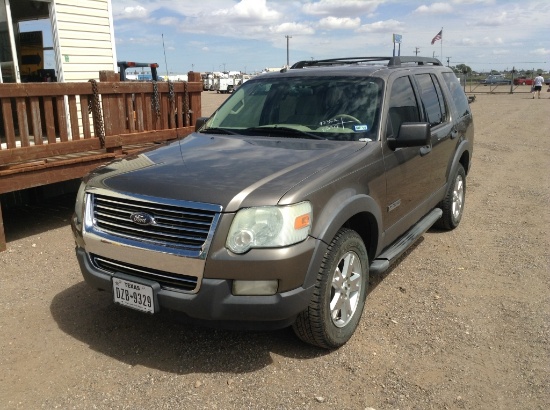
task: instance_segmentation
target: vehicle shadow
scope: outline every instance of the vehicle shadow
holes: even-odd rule
[[[2,210],[2,214],[4,222],[4,227],[7,245],[9,248],[9,243],[29,236],[41,234],[49,230],[55,229],[66,226],[70,223],[70,219],[74,209],[76,192],[53,197],[47,200],[41,201],[31,201],[25,205],[19,205]]]
[[[330,351],[310,346],[300,341],[290,328],[273,331],[224,330],[202,326],[182,320],[178,314],[166,311],[153,316],[115,305],[110,292],[101,292],[92,288],[84,282],[80,282],[58,293],[53,299],[50,305],[51,314],[61,330],[72,337],[86,344],[95,351],[132,366],[141,366],[176,374],[228,372],[237,374],[252,372],[274,364],[276,355],[297,359],[311,359],[328,355]],[[392,272],[425,238],[421,237],[386,271],[381,274],[370,276],[368,294],[374,291]],[[56,218],[48,218],[48,230],[55,224],[66,225],[73,209],[59,207]],[[23,236],[41,229],[42,224],[38,223],[18,233]]]
[[[275,355],[296,359],[312,359],[330,354],[330,351],[310,346],[300,341],[290,328],[273,331],[224,330],[188,323],[175,313],[165,311],[153,316],[115,305],[112,301],[111,293],[98,291],[90,287],[83,281],[59,293],[54,297],[50,306],[51,314],[61,330],[72,337],[88,345],[91,349],[131,366],[141,366],[176,374],[205,373],[225,372],[238,374],[252,372],[277,363]],[[370,277],[368,293],[373,292],[403,259],[407,257],[423,240],[423,236],[385,272]],[[363,315],[368,316],[366,310]]]
[[[261,332],[220,330],[183,323],[178,319],[177,315],[166,312],[153,316],[115,305],[110,292],[100,292],[81,282],[57,294],[50,305],[51,314],[61,330],[72,337],[86,344],[95,351],[132,366],[142,366],[176,374],[229,372],[238,374],[251,372],[268,366],[276,362],[273,354],[296,359],[309,359],[324,356],[330,352],[303,343],[294,335],[291,329]]]

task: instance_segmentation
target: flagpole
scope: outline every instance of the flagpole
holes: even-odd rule
[[[443,26],[441,29],[441,43],[440,48],[441,46],[441,52],[440,61],[443,61],[443,50],[442,52],[443,46]]]

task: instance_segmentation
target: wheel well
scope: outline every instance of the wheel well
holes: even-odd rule
[[[468,174],[469,170],[470,156],[468,151],[464,151],[466,152],[463,152],[461,157],[459,161],[463,167],[465,171],[466,174]]]
[[[374,259],[378,243],[379,233],[379,229],[375,218],[372,214],[365,212],[354,215],[344,225],[344,227],[351,229],[358,233],[361,237],[365,245],[370,262]]]

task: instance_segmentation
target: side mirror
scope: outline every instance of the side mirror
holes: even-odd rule
[[[406,122],[401,124],[397,138],[387,138],[388,146],[393,150],[403,147],[418,147],[431,145],[431,132],[429,123],[408,123]]]
[[[201,128],[202,128],[209,118],[210,117],[198,117],[195,124],[195,131],[197,131]]]

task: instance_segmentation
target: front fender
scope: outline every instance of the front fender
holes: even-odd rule
[[[350,219],[355,215],[366,212],[372,214],[375,219],[377,224],[377,228],[382,226],[382,215],[381,210],[377,202],[371,197],[365,194],[360,194],[342,200],[337,197],[332,198],[324,207],[321,214],[317,216],[317,222],[315,225],[315,230],[312,235],[328,244],[332,241],[338,230]]]
[[[370,214],[370,217],[376,221],[376,226],[368,228],[376,230],[376,234],[370,237],[381,238],[382,218],[381,209],[373,198],[364,194],[349,197],[343,200],[341,197],[333,197],[323,208],[320,214],[315,217],[316,221],[314,229],[311,235],[320,241],[316,247],[308,273],[304,283],[304,287],[312,286],[315,282],[316,276],[328,246],[336,235],[338,231],[342,227],[355,216],[362,214]],[[380,251],[378,248],[381,242],[379,239],[376,244],[370,244],[376,246],[376,254]]]

